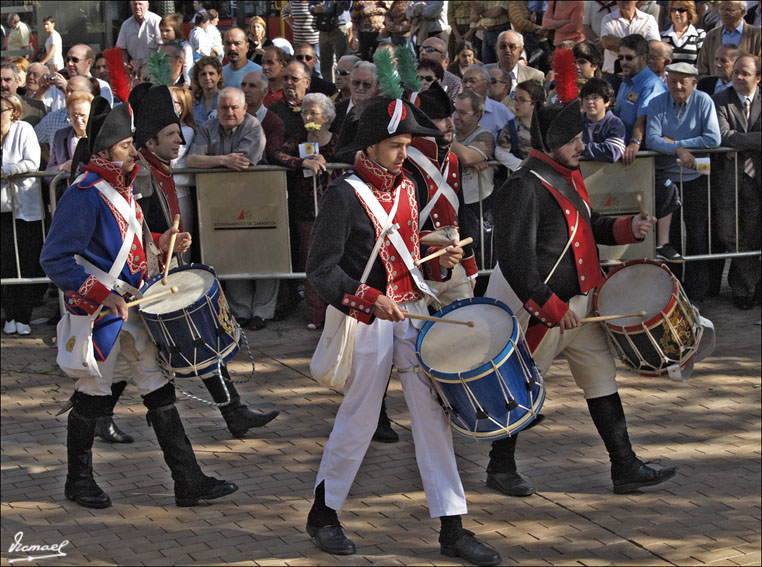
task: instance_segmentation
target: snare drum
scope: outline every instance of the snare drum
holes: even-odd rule
[[[516,434],[530,424],[539,413],[546,396],[541,375],[533,362],[517,321],[510,309],[502,302],[489,298],[469,298],[451,304],[436,315],[444,319],[475,322],[475,326],[471,328],[435,322],[427,322],[420,332],[417,342],[417,352],[423,371],[430,379],[454,429],[460,433],[478,440],[495,440]]]
[[[178,377],[187,377],[203,375],[215,370],[218,362],[227,363],[238,352],[241,333],[240,328],[230,312],[227,302],[213,268],[202,264],[194,264],[170,270],[166,287],[161,284],[162,273],[148,282],[148,287],[143,296],[149,298],[153,294],[177,285],[179,292],[142,305],[140,311],[145,324],[159,351],[160,364],[172,375]]]
[[[668,374],[671,368],[682,368],[692,360],[701,341],[703,330],[697,309],[691,304],[678,280],[664,264],[649,259],[641,259],[626,262],[612,269],[594,295],[594,309],[597,316],[646,311],[646,316],[615,319],[605,323],[605,328],[623,361],[641,374],[647,376],[658,376]]]

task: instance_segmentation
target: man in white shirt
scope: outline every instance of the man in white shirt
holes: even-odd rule
[[[148,10],[150,2],[131,0],[130,5],[133,15],[122,23],[117,40],[116,46],[126,50],[132,59],[143,59],[155,51],[160,41],[160,32],[159,28],[160,16]]]
[[[636,9],[637,1],[633,0],[618,0],[618,9],[603,18],[601,25],[601,43],[605,49],[602,72],[607,73],[614,73],[614,65],[619,49],[619,44],[622,38],[632,34],[642,35],[647,40],[661,40],[657,22],[652,16]]]
[[[55,29],[55,21],[53,17],[49,16],[44,19],[43,27],[48,36],[45,42],[45,47],[46,53],[40,61],[40,63],[45,64],[52,63],[57,71],[62,69],[64,65],[62,36]]]

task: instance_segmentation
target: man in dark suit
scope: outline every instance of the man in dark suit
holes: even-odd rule
[[[353,107],[360,102],[368,99],[375,95],[377,84],[375,77],[375,63],[359,61],[353,66],[348,83],[349,87],[350,97],[337,103],[336,106],[336,117],[331,127],[332,131],[337,134],[339,133],[346,117]]]
[[[708,76],[711,70],[711,59],[719,46],[726,43],[734,43],[744,52],[759,55],[762,50],[762,34],[760,28],[746,23],[743,18],[745,14],[745,2],[733,1],[723,1],[720,5],[720,16],[721,24],[708,32],[698,55],[697,64],[700,78]]]
[[[743,55],[736,60],[733,70],[733,86],[713,96],[717,111],[723,146],[739,149],[736,173],[734,154],[714,154],[712,170],[713,174],[713,218],[719,231],[721,241],[728,250],[735,251],[736,244],[735,223],[735,189],[737,181],[739,210],[738,227],[738,250],[759,250],[762,212],[759,196],[762,185],[762,162],[760,151],[762,147],[762,134],[760,126],[760,60],[759,56]],[[733,258],[728,278],[736,307],[743,310],[749,309],[755,304],[755,295],[759,290],[761,271],[759,257]]]
[[[732,80],[733,66],[739,54],[739,48],[734,44],[724,44],[717,48],[714,57],[714,74],[700,79],[697,85],[698,90],[705,92],[711,96],[724,90],[732,85]]]

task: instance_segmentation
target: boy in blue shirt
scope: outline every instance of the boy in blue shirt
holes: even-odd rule
[[[614,98],[613,89],[607,81],[597,78],[590,78],[581,89],[580,96],[584,113],[583,119],[584,127],[582,140],[585,146],[584,156],[593,160],[614,163],[620,159],[625,149],[625,127],[623,123],[609,108]]]

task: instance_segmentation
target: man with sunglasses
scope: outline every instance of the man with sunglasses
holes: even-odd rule
[[[452,101],[454,101],[456,96],[464,89],[460,79],[454,74],[446,70],[450,62],[447,52],[447,43],[438,37],[429,37],[423,43],[420,50],[420,60],[430,60],[440,65],[444,71],[444,76],[441,82],[441,86],[445,90]]]
[[[261,71],[262,67],[256,63],[247,59],[248,44],[245,32],[239,28],[232,28],[226,32],[224,39],[224,50],[228,63],[223,68],[223,79],[226,87],[231,87],[240,88],[243,77],[251,71]]]
[[[498,37],[497,46],[498,62],[486,66],[488,70],[498,67],[510,75],[512,82],[510,91],[512,95],[516,85],[522,82],[530,80],[538,81],[544,84],[544,74],[539,70],[524,64],[519,64],[524,48],[524,40],[521,34],[512,30],[508,30],[501,33]]]
[[[342,101],[336,104],[336,117],[332,125],[331,130],[338,134],[347,116],[355,105],[374,96],[376,92],[377,84],[375,77],[375,64],[367,61],[358,61],[353,67],[348,81],[350,96],[347,100]]]
[[[70,78],[77,76],[92,77],[90,71],[95,59],[95,55],[92,49],[88,45],[82,44],[76,44],[70,48],[65,59],[67,69]],[[100,95],[105,99],[113,106],[113,95],[109,83],[101,79],[97,79],[100,86]],[[67,84],[67,79],[62,75],[57,72],[52,74],[50,80],[60,92],[64,92]]]
[[[310,69],[310,83],[308,88],[308,92],[313,93],[321,93],[330,97],[335,94],[337,90],[334,84],[322,78],[316,73],[315,69],[318,59],[313,46],[307,43],[300,43],[295,46],[294,58],[298,61],[303,63]]]
[[[509,74],[499,68],[494,68],[489,70],[490,79],[490,83],[488,91],[488,97],[497,102],[502,102],[507,99],[510,102],[509,94],[512,89],[512,80]]]
[[[618,8],[608,15],[604,17],[601,23],[601,30],[600,37],[602,45],[605,49],[604,54],[603,73],[614,75],[616,58],[620,50],[620,43],[624,37],[632,35],[639,35],[647,41],[660,39],[658,25],[654,17],[635,8],[638,2],[634,0],[617,1]]]
[[[336,94],[330,98],[336,103],[350,99],[351,94],[350,91],[350,76],[353,66],[361,59],[354,55],[344,55],[337,61],[335,72],[335,84],[338,90]]]

